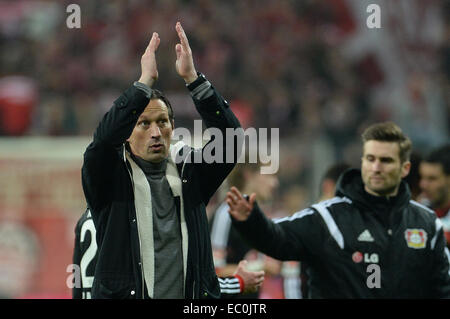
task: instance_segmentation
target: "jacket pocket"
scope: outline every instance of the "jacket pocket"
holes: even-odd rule
[[[98,299],[136,299],[136,292],[134,278],[121,275],[114,276],[114,275],[109,274],[107,275],[99,276],[99,278],[95,277],[92,290],[92,297]]]
[[[216,273],[214,272],[211,273],[210,271],[208,272],[203,272],[201,278],[200,294],[199,298],[202,299],[216,299],[220,298],[220,288]]]
[[[122,108],[126,107],[128,103],[128,99],[125,95],[121,95],[119,98],[114,101],[114,103],[117,107],[118,108]]]

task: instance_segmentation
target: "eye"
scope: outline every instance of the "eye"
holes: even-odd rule
[[[140,121],[138,122],[138,126],[146,128],[144,127],[146,127],[150,124],[149,121],[145,120]]]
[[[386,163],[391,163],[395,161],[391,158],[381,158],[381,162]]]
[[[158,123],[160,126],[164,126],[168,123],[168,119],[160,119],[159,121],[158,119]]]

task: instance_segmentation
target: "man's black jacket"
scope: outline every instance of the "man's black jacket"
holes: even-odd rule
[[[309,266],[309,298],[450,298],[449,256],[440,221],[432,211],[410,199],[410,193],[406,183],[402,182],[397,196],[390,198],[372,196],[365,191],[359,170],[348,170],[339,180],[335,198],[316,204],[289,217],[271,221],[266,218],[256,204],[246,222],[232,221],[249,244],[266,254],[281,260],[296,260],[305,261]]]
[[[84,162],[82,170],[82,179],[83,189],[96,227],[99,252],[92,292],[92,298],[140,298],[147,297],[143,276],[142,263],[135,204],[132,172],[129,161],[126,157],[127,148],[125,142],[130,135],[138,118],[148,104],[149,99],[143,91],[132,86],[115,101],[111,109],[103,118],[95,132],[93,142],[88,146],[84,156]],[[205,208],[209,200],[232,169],[238,156],[239,142],[224,149],[224,156],[233,147],[234,155],[234,163],[195,163],[194,156],[206,148],[194,152],[189,146],[183,146],[177,154],[176,168],[181,182],[183,208],[188,237],[187,269],[185,275],[185,298],[218,298],[220,294],[219,284],[214,268],[206,212]],[[202,100],[192,99],[206,126],[218,128],[223,134],[225,142],[225,128],[239,128],[240,124],[221,95],[211,86],[214,94]],[[175,196],[178,212],[180,212],[180,198]],[[196,81],[202,81],[201,77]]]

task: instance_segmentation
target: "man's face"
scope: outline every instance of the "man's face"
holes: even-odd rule
[[[277,176],[273,174],[261,174],[259,170],[251,173],[246,177],[248,181],[248,188],[253,191],[257,194],[259,200],[267,201],[272,199],[276,190],[279,185],[279,181]]]
[[[426,198],[430,201],[433,208],[438,208],[446,204],[450,197],[450,176],[446,176],[444,171],[442,165],[438,163],[434,163],[422,162],[419,167],[420,177],[420,187],[422,191]]]
[[[168,116],[168,108],[162,100],[158,99],[152,99],[139,118],[129,139],[128,140],[133,154],[147,161],[156,163],[160,162],[168,156],[173,128]]]
[[[372,140],[365,142],[363,149],[362,166],[362,178],[367,192],[373,195],[380,196],[394,196],[396,195],[402,178],[408,175],[411,163],[408,161],[401,163],[399,153],[399,147],[398,143],[392,142],[383,142]]]

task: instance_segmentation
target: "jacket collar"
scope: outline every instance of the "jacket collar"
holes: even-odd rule
[[[397,195],[392,197],[378,196],[371,195],[365,191],[361,175],[361,171],[358,169],[350,169],[345,172],[338,181],[336,195],[341,196],[345,196],[351,199],[359,207],[369,211],[377,211],[375,212],[384,211],[401,210],[407,206],[411,197],[409,188],[406,182],[402,180]]]

